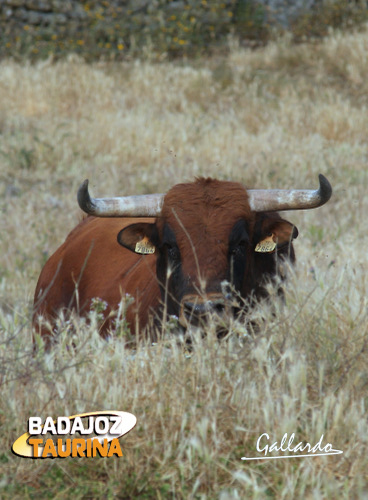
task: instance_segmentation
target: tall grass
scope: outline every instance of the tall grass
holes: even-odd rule
[[[367,128],[368,37],[366,32],[346,35],[335,33],[320,43],[293,46],[284,38],[254,52],[232,45],[228,58],[204,59],[194,63],[152,63],[144,61],[87,64],[76,58],[56,63],[18,64],[8,59],[0,64],[0,205],[1,209],[0,256],[0,347],[1,497],[6,498],[58,497],[99,498],[365,498],[368,494],[367,467],[367,245]],[[69,338],[66,325],[61,324],[61,341],[51,353],[32,355],[30,318],[33,292],[42,265],[81,217],[75,194],[81,181],[88,176],[95,196],[166,191],[173,184],[202,175],[234,180],[254,188],[315,188],[320,171],[328,177],[335,188],[332,200],[322,209],[285,214],[300,230],[296,241],[297,267],[287,285],[285,306],[276,301],[277,317],[265,308],[254,310],[254,319],[263,322],[257,335],[238,322],[232,323],[228,340],[218,344],[211,324],[204,339],[198,339],[190,358],[183,353],[173,332],[153,346],[143,343],[130,350],[121,338],[105,342],[98,337],[96,324],[74,319],[74,339]],[[132,411],[139,421],[135,429],[121,440],[124,457],[117,459],[24,460],[11,454],[10,446],[24,432],[29,416],[67,415],[103,409]],[[245,463],[240,457],[257,455],[256,440],[266,431],[274,442],[295,431],[297,440],[315,444],[323,433],[324,442],[344,451],[343,455]]]

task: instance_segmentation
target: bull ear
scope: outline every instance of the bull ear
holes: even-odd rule
[[[153,237],[155,230],[155,224],[145,223],[135,223],[137,224],[132,224],[123,229],[118,233],[117,238],[118,243],[124,247],[136,253],[143,254],[151,254],[155,253],[155,246],[152,242]]]
[[[257,232],[255,232],[256,240],[255,252],[266,253],[273,253],[276,249],[288,244],[298,236],[298,230],[293,224],[281,218],[275,214],[275,216],[266,217],[262,220]]]

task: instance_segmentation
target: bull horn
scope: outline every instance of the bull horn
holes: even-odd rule
[[[79,188],[77,197],[80,208],[88,214],[100,217],[156,217],[160,215],[164,196],[163,194],[153,194],[123,197],[103,198],[91,198],[88,189],[88,179],[86,179]]]
[[[78,202],[81,209],[88,214],[103,217],[158,217],[161,213],[164,198],[165,194],[154,194],[124,197],[106,198],[91,198],[88,189],[88,179],[86,179],[80,187],[78,191]],[[247,190],[251,209],[255,212],[309,209],[321,206],[329,200],[332,194],[332,188],[327,178],[319,174],[320,187],[316,190]]]
[[[330,198],[332,194],[332,188],[326,177],[319,173],[319,188],[315,190],[247,190],[249,198],[249,203],[252,210],[256,212],[269,211],[296,210],[316,208],[326,203]]]

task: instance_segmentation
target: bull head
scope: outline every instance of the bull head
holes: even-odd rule
[[[162,298],[167,304],[168,313],[178,315],[181,325],[198,322],[209,313],[223,314],[228,298],[222,287],[224,282],[229,282],[245,299],[253,294],[257,297],[264,295],[263,286],[267,279],[272,279],[277,273],[278,262],[287,256],[293,262],[295,258],[291,242],[299,235],[296,227],[279,216],[275,211],[308,209],[322,206],[330,199],[332,192],[331,185],[320,173],[318,190],[245,190],[239,183],[197,178],[196,182],[174,186],[166,195],[160,194],[113,198],[90,198],[87,179],[78,190],[78,204],[88,214],[100,217],[153,217],[157,219],[151,223],[145,222],[135,222],[120,231],[117,238],[120,245],[136,253],[145,254],[157,253],[157,277],[161,288]]]

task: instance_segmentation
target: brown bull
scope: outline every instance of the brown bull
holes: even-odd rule
[[[93,216],[85,218],[68,236],[65,242],[49,259],[42,271],[35,292],[34,324],[49,345],[51,332],[39,321],[40,315],[52,322],[60,309],[75,310],[81,315],[89,311],[93,298],[100,298],[108,303],[101,334],[106,335],[111,325],[108,314],[117,308],[122,297],[128,293],[135,301],[128,309],[126,319],[136,333],[143,332],[151,316],[162,317],[163,303],[167,314],[177,316],[182,327],[199,323],[211,313],[221,314],[233,301],[234,291],[244,298],[258,298],[265,295],[264,284],[278,273],[278,264],[285,258],[295,261],[292,241],[298,234],[296,227],[280,217],[276,211],[314,208],[327,202],[332,192],[330,184],[321,174],[319,190],[247,190],[237,183],[201,178],[192,183],[175,185],[166,195],[152,195],[122,198],[90,199],[87,180],[78,191],[78,201],[83,210]]]

